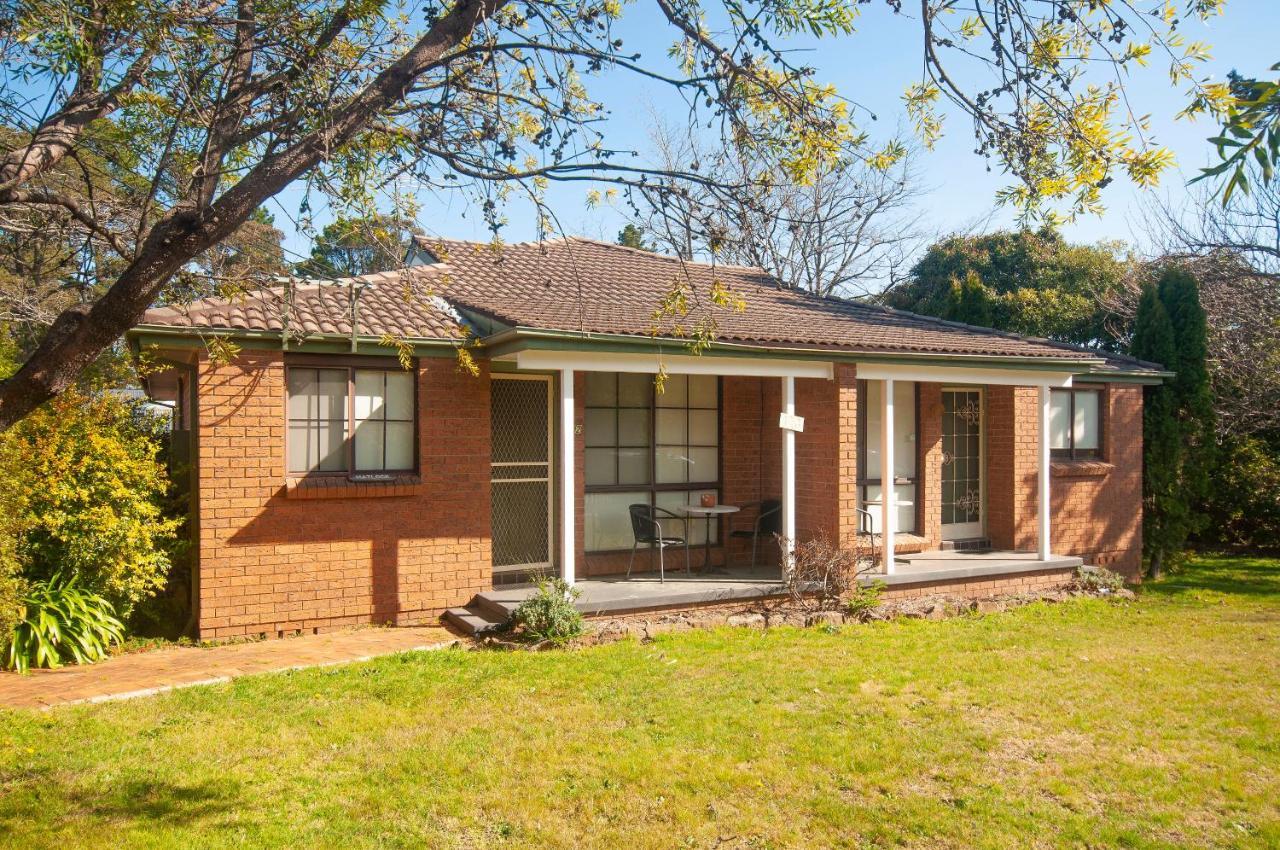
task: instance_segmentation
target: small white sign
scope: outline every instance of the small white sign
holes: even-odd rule
[[[779,418],[779,427],[785,430],[793,431],[798,433],[804,431],[804,418],[800,416],[783,412]]]

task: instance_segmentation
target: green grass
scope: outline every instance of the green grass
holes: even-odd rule
[[[117,704],[0,716],[0,844],[25,847],[131,846],[152,847],[649,847],[1004,846],[1280,846],[1280,560],[1204,559],[1128,604],[1087,601],[1033,606],[990,617],[849,627],[838,633],[791,629],[686,633],[646,645],[628,642],[576,652],[410,654],[352,666],[255,677]]]

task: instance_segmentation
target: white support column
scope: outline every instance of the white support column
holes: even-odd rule
[[[790,569],[793,564],[794,548],[796,537],[795,488],[795,455],[796,431],[790,428],[783,428],[782,433],[783,452],[782,461],[782,510],[781,523],[784,549],[783,554],[784,569]],[[782,383],[782,404],[784,417],[792,417],[795,413],[795,379],[791,376],[786,376],[781,379]]]
[[[1051,390],[1048,385],[1039,385],[1038,500],[1038,558],[1042,561],[1048,560],[1051,552],[1051,497],[1050,488],[1051,460],[1049,430],[1050,424]]]
[[[560,554],[562,577],[571,586],[575,581],[575,559],[576,543],[575,536],[576,514],[575,451],[575,427],[574,370],[563,368],[560,372],[560,436],[561,550]]]
[[[894,483],[894,470],[895,466],[894,453],[894,379],[883,379],[882,394],[881,427],[881,502],[882,512],[881,523],[884,572],[891,575],[894,571],[894,562],[896,527],[896,503]]]

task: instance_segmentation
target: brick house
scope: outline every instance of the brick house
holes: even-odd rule
[[[956,590],[976,595],[1058,581],[1084,562],[1138,577],[1141,551],[1141,419],[1144,387],[1167,375],[1152,363],[780,288],[758,269],[705,265],[581,238],[503,246],[452,241],[421,242],[401,270],[336,281],[292,281],[253,295],[150,310],[127,339],[170,367],[147,380],[151,397],[174,406],[175,455],[191,458],[197,561],[194,601],[201,638],[284,633],[374,622],[410,623],[452,614],[463,627],[483,626],[520,598],[530,571],[556,572],[585,590],[580,604],[594,612],[709,603],[778,591],[780,547],[817,537],[866,548],[893,594]],[[664,550],[661,582],[652,546],[636,544],[629,507],[656,506],[661,532],[687,542]],[[234,343],[235,356],[212,359],[206,341],[215,337]],[[655,312],[675,291],[683,301],[679,318]],[[688,340],[702,334],[706,348],[694,354]]]

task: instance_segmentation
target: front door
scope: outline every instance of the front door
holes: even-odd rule
[[[942,470],[942,536],[944,540],[959,540],[980,538],[985,535],[983,432],[983,391],[979,388],[944,388],[942,392],[943,411],[942,433],[943,447]]]
[[[545,569],[551,562],[552,448],[552,384],[549,376],[493,374],[491,382],[491,509],[492,563],[495,574]]]

